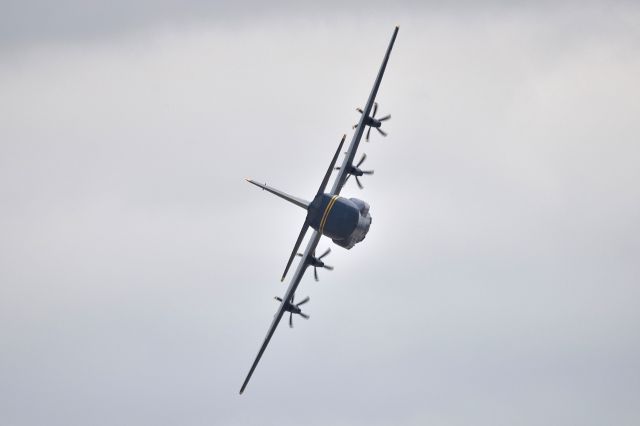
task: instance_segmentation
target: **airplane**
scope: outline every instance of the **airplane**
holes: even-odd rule
[[[276,297],[280,304],[257,355],[240,389],[240,394],[243,393],[276,329],[285,312],[289,312],[289,324],[293,327],[292,317],[295,313],[308,320],[308,316],[302,312],[300,306],[309,301],[308,297],[295,305],[294,295],[308,266],[313,266],[317,281],[317,272],[315,268],[325,266],[322,259],[328,252],[316,258],[315,251],[322,236],[326,236],[339,246],[350,249],[363,240],[368,232],[372,221],[369,211],[370,205],[360,199],[340,197],[340,192],[350,176],[354,176],[358,185],[362,189],[359,178],[374,171],[364,171],[359,168],[366,159],[366,154],[354,166],[354,159],[365,129],[369,126],[366,139],[368,141],[371,128],[376,128],[383,136],[387,136],[380,128],[383,121],[388,120],[389,116],[376,119],[375,115],[378,107],[375,99],[391,53],[399,29],[396,25],[371,92],[363,109],[357,109],[361,114],[360,120],[354,127],[355,131],[340,167],[335,167],[347,135],[343,136],[326,172],[320,186],[311,202],[250,179],[245,180],[307,211],[306,217],[280,281],[285,279],[293,260],[297,255],[301,258],[283,298]],[[299,248],[310,226],[314,230],[303,253],[298,253]],[[334,169],[339,171],[329,192],[324,192]]]

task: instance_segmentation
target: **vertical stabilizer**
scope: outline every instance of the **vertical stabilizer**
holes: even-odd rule
[[[324,193],[329,179],[333,171],[338,157],[340,153],[344,143],[346,137],[346,133],[342,138],[337,149],[335,154],[325,175],[316,195],[320,195]]]

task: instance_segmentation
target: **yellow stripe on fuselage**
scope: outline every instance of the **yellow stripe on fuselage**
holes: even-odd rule
[[[338,195],[334,195],[327,205],[323,214],[323,216],[321,220],[319,230],[321,234],[323,234],[324,228],[325,225],[331,210],[332,210],[334,204],[338,197]]]

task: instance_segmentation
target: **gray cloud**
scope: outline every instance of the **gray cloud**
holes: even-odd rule
[[[448,4],[409,0],[390,2],[379,0],[360,2],[271,1],[267,3],[258,1],[238,2],[229,2],[193,0],[184,1],[168,0],[157,1],[139,0],[129,1],[117,0],[108,2],[96,1],[63,0],[53,3],[43,0],[20,1],[8,0],[3,3],[3,12],[0,18],[0,47],[21,49],[30,45],[42,43],[89,42],[162,29],[183,31],[194,25],[212,26],[232,29],[239,26],[251,26],[265,19],[285,25],[292,19],[329,23],[337,19],[344,23],[351,22],[354,16],[359,16],[359,21],[390,19],[418,14],[426,16],[450,15],[460,19],[491,20],[500,15],[517,15],[523,13],[545,20],[556,14],[582,16],[585,12],[611,14],[623,9],[623,15],[616,18],[626,18],[628,25],[633,26],[638,13],[632,2],[606,2],[544,1],[533,4],[498,0],[481,2],[465,1]],[[603,24],[603,20],[595,20],[591,25]]]
[[[327,424],[637,424],[640,368],[638,226],[640,208],[638,159],[638,28],[631,25],[638,8],[627,3],[593,4],[576,11],[565,5],[454,13],[449,10],[362,19],[348,16],[283,17],[212,25],[194,20],[170,27],[154,24],[142,32],[121,31],[98,6],[62,5],[56,14],[89,16],[86,27],[110,29],[91,42],[58,38],[59,30],[28,31],[14,39],[32,40],[30,49],[7,55],[0,72],[0,331],[0,419],[3,424]],[[276,308],[272,297],[285,291],[278,279],[303,217],[300,211],[248,186],[241,178],[249,175],[304,197],[316,188],[338,140],[358,116],[353,109],[365,100],[392,27],[401,22],[398,42],[379,96],[382,111],[392,113],[388,139],[377,138],[363,147],[375,172],[362,192],[351,186],[344,192],[372,203],[373,226],[364,243],[347,252],[335,247],[330,259],[336,270],[322,275],[319,285],[306,276],[300,291],[311,296],[310,319],[278,330],[245,395],[236,394]],[[130,13],[132,22],[161,22],[141,8]],[[204,15],[209,6],[190,6],[177,16]]]

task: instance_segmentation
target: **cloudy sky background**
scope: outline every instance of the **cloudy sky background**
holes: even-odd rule
[[[632,2],[459,3],[455,6],[420,2],[354,4],[307,2],[212,4],[198,1],[66,2],[1,2],[0,33],[0,423],[8,425],[236,425],[251,424],[448,425],[636,424],[640,423],[640,30],[640,8]],[[278,281],[305,213],[245,183],[243,177],[253,177],[308,199],[313,195],[340,138],[359,117],[354,108],[364,104],[395,24],[401,28],[378,98],[382,113],[391,113],[386,140],[375,134],[361,149],[376,174],[365,178],[364,192],[350,183],[342,193],[369,201],[374,222],[365,241],[348,252],[335,246],[328,260],[335,272],[320,271],[320,284],[305,276],[298,295],[310,295],[309,322],[296,317],[296,328],[279,327],[244,396],[237,393],[278,305],[272,298],[287,288]]]

